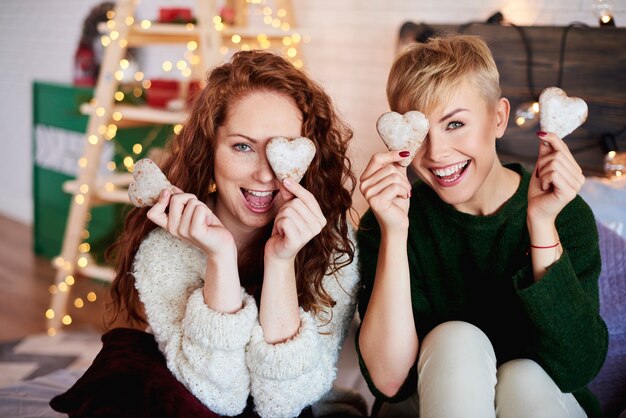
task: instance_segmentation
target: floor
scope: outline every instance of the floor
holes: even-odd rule
[[[45,313],[49,306],[51,296],[48,289],[54,283],[55,271],[50,260],[37,256],[33,252],[32,230],[30,226],[0,215],[0,286],[0,342],[13,341],[32,334],[47,332]],[[67,311],[73,318],[72,324],[63,328],[67,331],[88,329],[100,332],[104,330],[103,317],[105,304],[109,301],[108,288],[100,282],[80,277],[71,289],[70,301],[77,297],[83,297],[93,291],[96,295],[95,302],[86,302],[83,308],[79,309],[70,304]]]

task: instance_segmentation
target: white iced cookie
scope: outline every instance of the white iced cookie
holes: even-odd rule
[[[135,163],[133,174],[134,181],[129,186],[128,191],[128,195],[132,204],[137,207],[144,207],[153,206],[157,201],[162,190],[168,189],[174,192],[174,187],[169,181],[157,165],[150,159],[144,158]]]
[[[539,98],[540,127],[542,131],[555,133],[558,137],[563,138],[585,122],[588,114],[588,108],[586,103],[583,99],[576,97],[568,97],[566,93],[561,89],[557,87],[550,87],[543,90]]]
[[[399,162],[399,164],[405,167],[411,163],[428,132],[429,128],[429,123],[427,118],[420,111],[409,111],[402,115],[393,111],[382,114],[377,121],[376,126],[378,133],[389,150],[394,151],[406,150],[410,152],[410,155]]]
[[[315,155],[316,151],[315,144],[309,139],[305,137],[298,137],[290,140],[284,137],[275,137],[270,139],[266,147],[266,153],[269,163],[278,179],[282,181],[288,176],[296,182],[300,181],[304,175]]]

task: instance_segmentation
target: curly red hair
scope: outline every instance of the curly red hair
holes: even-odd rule
[[[206,202],[209,194],[209,185],[213,175],[215,145],[218,127],[224,124],[230,105],[251,92],[262,91],[274,92],[292,98],[302,113],[302,134],[316,143],[317,153],[300,183],[315,196],[327,220],[324,229],[300,251],[296,258],[296,275],[299,303],[305,310],[320,314],[321,308],[334,306],[334,302],[322,285],[323,277],[352,262],[355,248],[348,237],[347,213],[352,209],[352,196],[356,183],[347,154],[348,145],[353,135],[352,130],[338,115],[328,94],[305,73],[275,53],[264,51],[239,51],[228,62],[208,71],[205,87],[197,94],[188,117],[180,133],[168,143],[168,157],[161,168],[172,184]],[[144,237],[157,226],[146,218],[147,208],[133,208],[126,217],[125,228],[118,240],[108,249],[107,254],[116,265],[116,275],[111,287],[112,323],[123,313],[130,324],[146,324],[132,273],[134,257]],[[238,263],[242,284],[248,292],[258,297],[262,276],[263,248],[271,230],[271,224],[257,239],[257,248],[249,248]]]

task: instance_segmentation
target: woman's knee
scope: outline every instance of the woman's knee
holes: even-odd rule
[[[585,413],[575,399],[572,394],[563,394],[554,381],[542,367],[534,361],[529,359],[515,359],[498,366],[496,392],[496,409],[499,417],[518,417],[522,416],[545,417],[584,417]]]
[[[448,321],[437,326],[421,341],[420,358],[427,358],[433,355],[451,357],[447,360],[452,360],[457,357],[461,359],[469,357],[467,360],[471,360],[477,356],[484,357],[495,364],[495,354],[489,339],[482,330],[470,323],[461,321]]]
[[[469,323],[458,321],[451,321],[439,325],[425,337],[421,345],[418,367],[418,393],[421,415],[427,417],[448,417],[452,416],[477,417],[495,417],[494,404],[496,377],[496,359],[490,340],[480,329]]]

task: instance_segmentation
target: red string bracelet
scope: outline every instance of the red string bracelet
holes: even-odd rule
[[[556,242],[555,244],[546,246],[538,246],[531,244],[530,247],[536,249],[548,249],[557,247],[560,243],[561,242]]]

